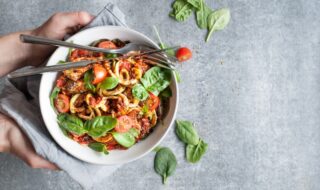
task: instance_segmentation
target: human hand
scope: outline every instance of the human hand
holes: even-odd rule
[[[72,34],[76,32],[84,26],[88,24],[94,17],[87,12],[81,11],[79,12],[71,12],[57,13],[52,16],[42,25],[34,30],[30,31],[31,35],[40,36],[48,38],[61,40],[68,34]],[[46,45],[41,45],[29,44],[26,52],[27,58],[27,64],[31,65],[36,66],[44,62],[47,57],[52,53],[55,47]]]
[[[7,152],[11,153],[15,155],[21,159],[32,168],[42,168],[56,170],[59,168],[54,164],[48,161],[42,157],[36,154],[30,141],[13,120],[2,114],[0,114],[0,152]]]
[[[88,24],[94,17],[88,13],[83,11],[78,12],[69,12],[57,13],[50,17],[44,24],[37,28],[32,30],[21,32],[13,33],[0,37],[0,77],[12,71],[21,67],[30,65],[35,66],[42,64],[55,49],[56,47],[45,45],[40,45],[23,43],[19,41],[19,34],[25,34],[39,36],[55,39],[61,40],[65,35],[74,33],[84,26]]]

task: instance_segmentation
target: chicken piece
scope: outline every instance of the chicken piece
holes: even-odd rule
[[[84,85],[84,82],[81,80],[75,81],[71,80],[67,80],[65,85],[63,86],[63,90],[65,90],[68,94],[72,94],[81,93],[86,91],[86,89]]]
[[[92,67],[88,65],[89,66],[79,68],[71,69],[63,71],[64,75],[68,78],[74,81],[78,81],[79,79],[83,77],[84,73],[90,69]]]

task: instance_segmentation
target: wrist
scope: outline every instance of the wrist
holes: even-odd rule
[[[12,126],[12,121],[10,121],[10,119],[5,116],[1,114],[0,115],[0,152],[8,152],[10,151],[10,147],[9,136],[10,129]]]

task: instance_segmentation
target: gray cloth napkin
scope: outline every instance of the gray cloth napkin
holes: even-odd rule
[[[15,120],[30,139],[37,153],[55,164],[70,175],[75,180],[80,183],[83,187],[87,189],[102,183],[106,183],[106,178],[116,170],[120,165],[112,166],[104,166],[91,164],[78,160],[67,153],[58,146],[51,137],[46,128],[41,116],[39,105],[38,96],[40,76],[34,76],[32,77],[10,80],[6,79],[4,88],[0,95],[0,112],[11,117]],[[104,8],[89,25],[84,28],[88,28],[96,26],[111,25],[118,25],[126,27],[124,15],[114,4],[109,3]]]

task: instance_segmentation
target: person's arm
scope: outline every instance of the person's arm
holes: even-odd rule
[[[24,44],[19,41],[19,35],[23,33],[33,35],[46,37],[56,39],[62,39],[67,34],[72,34],[91,21],[93,17],[89,13],[83,12],[73,12],[69,13],[57,13],[50,18],[43,25],[36,29],[22,32],[13,33],[0,37],[0,77],[14,70],[24,66],[31,65],[36,66],[42,63],[53,52],[55,48],[50,46],[29,44]],[[8,152],[13,154],[20,158],[33,168],[37,168],[58,169],[55,164],[51,163],[35,153],[34,149],[28,138],[26,136],[12,119],[0,113],[0,152]]]

